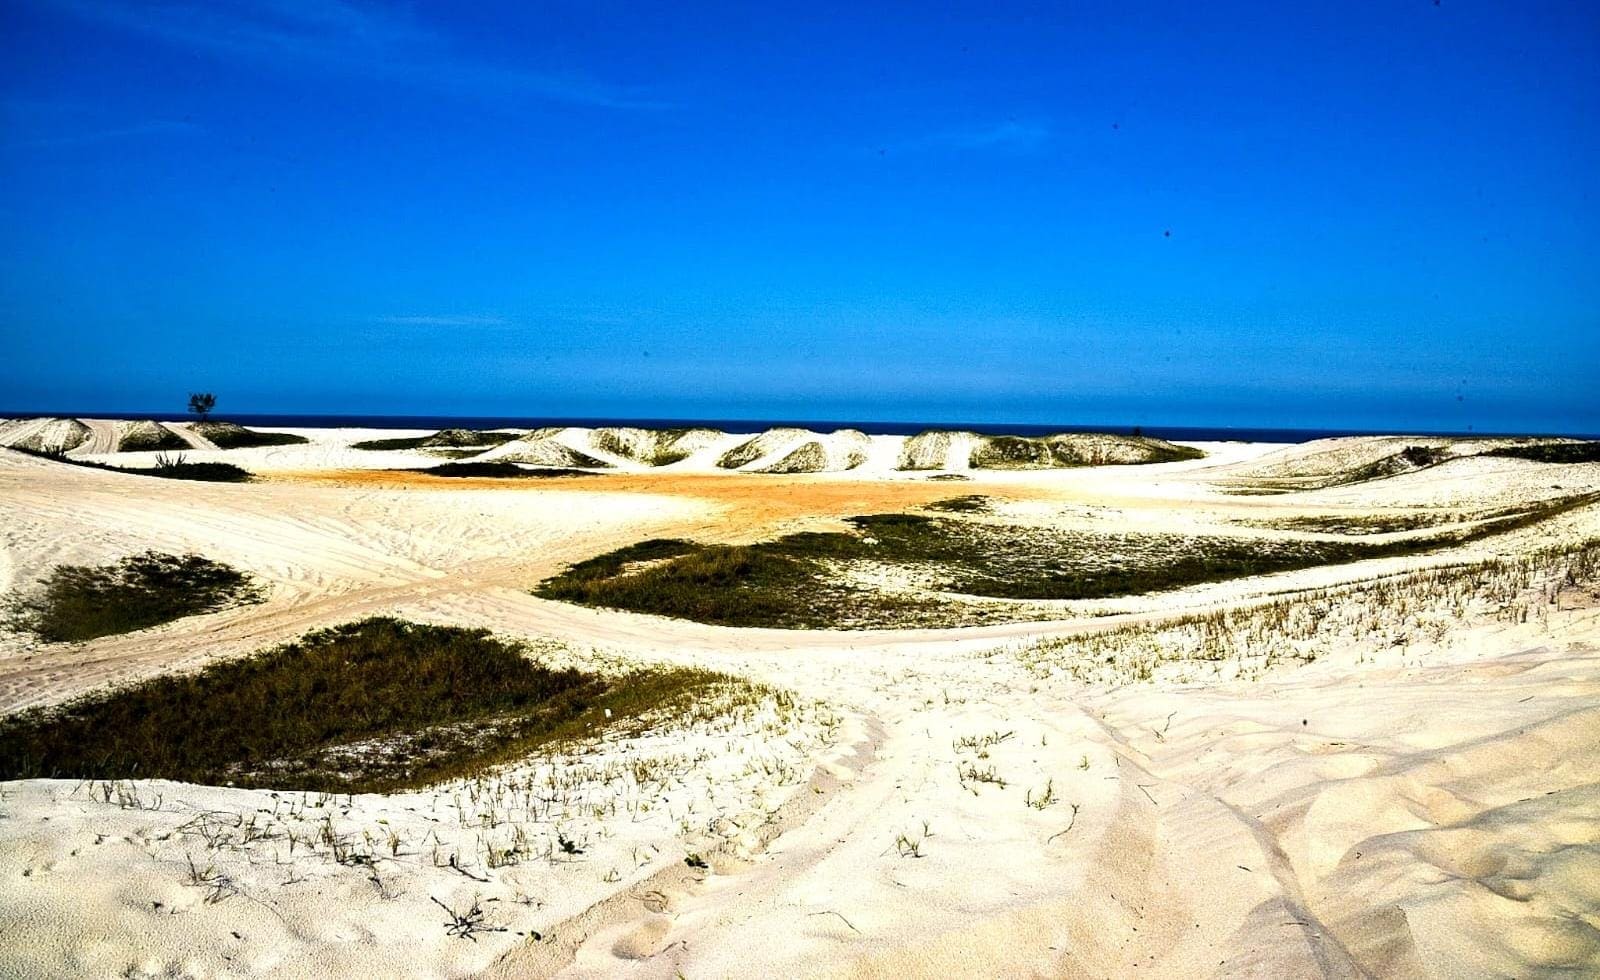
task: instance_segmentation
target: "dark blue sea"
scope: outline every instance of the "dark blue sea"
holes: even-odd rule
[[[1136,433],[1174,441],[1226,441],[1294,443],[1322,438],[1358,435],[1517,436],[1526,435],[1560,435],[1600,439],[1595,434],[1432,431],[1407,430],[1211,427],[1096,423],[1029,424],[793,419],[690,419],[500,416],[273,414],[215,413],[212,418],[255,427],[338,427],[387,429],[498,428],[535,428],[553,426],[666,428],[700,426],[739,433],[783,426],[826,431],[841,428],[856,428],[872,434],[910,435],[929,430],[969,430],[988,434],[1039,435],[1061,432]],[[139,419],[182,421],[192,417],[177,413],[149,413],[108,411],[10,412],[0,410],[0,419],[40,416]]]

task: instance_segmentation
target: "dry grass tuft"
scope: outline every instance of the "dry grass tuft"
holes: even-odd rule
[[[1514,559],[1496,559],[1422,571],[1343,587],[1311,591],[1260,605],[1189,615],[1159,623],[1126,626],[1097,633],[1034,642],[1013,653],[1037,676],[1112,685],[1165,677],[1180,680],[1254,678],[1277,666],[1308,663],[1338,654],[1360,658],[1380,650],[1439,643],[1461,627],[1488,621],[1519,623],[1548,613],[1566,589],[1593,582],[1600,574],[1600,540],[1591,540]]]

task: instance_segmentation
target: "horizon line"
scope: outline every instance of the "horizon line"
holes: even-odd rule
[[[304,420],[298,424],[286,423],[279,427],[329,428],[408,428],[402,425],[320,425],[311,420],[409,421],[440,420],[494,422],[499,429],[523,423],[562,424],[574,426],[629,425],[638,428],[746,425],[809,428],[858,428],[873,434],[897,435],[911,432],[870,432],[871,426],[918,431],[976,431],[1001,429],[1073,432],[1217,432],[1307,434],[1312,438],[1351,436],[1414,436],[1468,438],[1567,438],[1600,440],[1600,433],[1458,429],[1408,429],[1296,425],[1209,425],[1153,423],[983,422],[933,420],[713,417],[683,417],[616,415],[459,414],[455,413],[265,412],[210,412],[213,419]],[[191,420],[191,414],[183,411],[53,411],[0,409],[0,418],[80,418],[173,421]],[[255,425],[274,425],[269,421],[250,421]]]

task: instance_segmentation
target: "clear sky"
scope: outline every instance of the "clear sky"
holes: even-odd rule
[[[1377,2],[736,3],[325,3],[308,0],[0,0],[0,410],[181,410],[188,390],[214,389],[221,411],[862,419],[1600,431],[1600,6],[1587,0],[1384,0]]]

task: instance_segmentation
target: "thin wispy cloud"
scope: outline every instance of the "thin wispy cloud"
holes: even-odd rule
[[[1044,120],[1009,119],[1004,121],[944,129],[885,144],[877,149],[880,154],[891,152],[916,154],[964,152],[1026,154],[1042,148],[1052,139],[1052,126]]]
[[[984,127],[950,130],[928,138],[928,144],[978,150],[987,149],[1034,149],[1045,143],[1051,136],[1051,128],[1042,122],[1012,120]]]
[[[491,314],[405,314],[403,315],[385,315],[374,318],[374,322],[387,326],[438,328],[491,327],[510,325],[511,321],[502,316]]]
[[[152,120],[147,122],[118,126],[86,129],[74,132],[65,132],[21,140],[17,145],[34,148],[68,147],[98,144],[123,140],[176,135],[195,131],[198,127],[191,123],[171,120]]]
[[[77,100],[54,98],[40,98],[17,94],[0,99],[0,144],[17,148],[42,149],[87,146],[131,140],[147,140],[179,136],[199,131],[201,127],[186,119],[181,120],[164,116],[157,111],[141,112],[119,118],[109,114],[103,107]]]
[[[609,310],[565,309],[516,310],[513,315],[471,312],[387,314],[363,318],[366,323],[389,327],[434,328],[485,328],[506,327],[535,329],[555,325],[597,328],[626,326],[651,319],[652,313]]]
[[[388,78],[401,78],[439,88],[458,88],[497,93],[521,93],[555,101],[614,108],[648,108],[662,105],[646,93],[581,75],[485,61],[461,51],[450,39],[417,20],[410,7],[348,0],[214,0],[208,3],[171,0],[132,4],[101,0],[66,0],[56,6],[94,24],[146,35],[173,45],[226,56]]]

